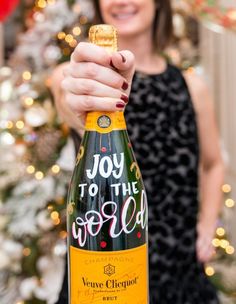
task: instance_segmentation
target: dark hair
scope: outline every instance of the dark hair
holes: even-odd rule
[[[173,31],[172,14],[171,1],[169,0],[155,0],[156,6],[156,12],[153,24],[153,45],[155,49],[159,52],[162,52],[169,44],[172,38]],[[100,23],[104,23],[101,13],[99,4],[99,0],[95,0],[91,1],[93,2],[95,10],[94,23],[98,24]]]

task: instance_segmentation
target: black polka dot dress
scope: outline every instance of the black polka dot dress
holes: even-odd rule
[[[149,265],[150,303],[155,304],[214,304],[218,303],[215,289],[206,278],[203,267],[196,259],[196,225],[198,210],[198,172],[199,150],[197,129],[194,110],[189,92],[181,72],[169,64],[164,73],[156,75],[147,75],[137,72],[134,77],[130,101],[126,108],[125,115],[129,134],[142,174],[148,198],[149,210]]]

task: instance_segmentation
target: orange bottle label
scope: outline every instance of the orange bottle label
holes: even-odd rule
[[[107,252],[99,252],[83,250],[70,246],[70,304],[113,304],[148,304],[148,289],[147,256],[147,245],[145,244],[137,248],[119,251]]]
[[[126,129],[126,125],[124,117],[124,113],[122,111],[120,112],[89,112],[87,115],[85,127],[86,132],[87,131],[96,131],[99,133],[108,133],[114,130],[122,130]]]

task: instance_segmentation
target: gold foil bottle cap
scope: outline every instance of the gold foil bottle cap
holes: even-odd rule
[[[114,52],[118,50],[117,41],[117,30],[111,25],[103,24],[99,24],[101,25],[95,25],[90,28],[89,33],[89,40],[90,42],[99,46],[103,47],[110,53]]]

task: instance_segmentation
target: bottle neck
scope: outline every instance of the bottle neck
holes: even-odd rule
[[[108,133],[117,130],[127,130],[126,125],[124,117],[124,112],[122,111],[119,111],[115,112],[89,112],[87,115],[85,127],[85,131],[95,131],[99,133]]]

